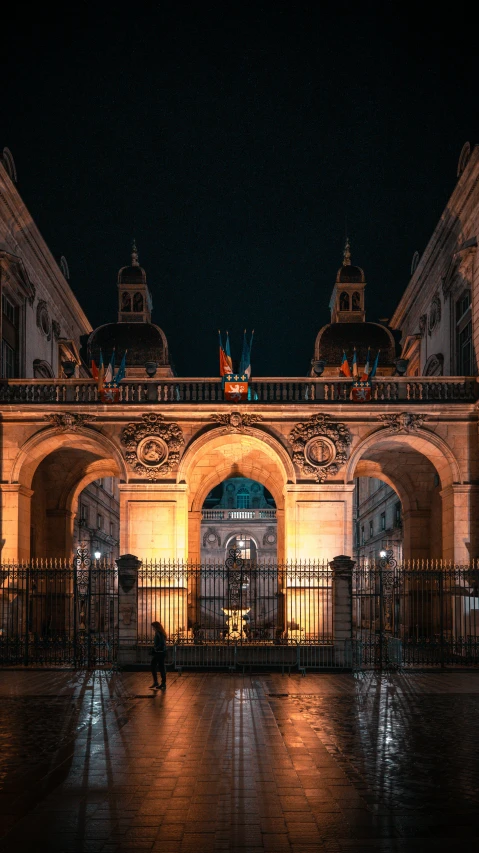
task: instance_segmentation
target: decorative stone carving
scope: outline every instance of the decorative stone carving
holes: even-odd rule
[[[276,528],[272,527],[268,527],[263,537],[263,547],[271,547],[276,544],[277,538],[276,532]]]
[[[146,477],[151,480],[156,480],[163,475],[168,473],[178,464],[180,456],[180,450],[184,443],[184,439],[181,428],[175,423],[164,423],[162,414],[143,414],[141,423],[131,423],[123,430],[121,440],[126,448],[125,456],[127,461],[140,477]]]
[[[203,537],[203,546],[209,546],[220,547],[221,545],[220,537],[217,531],[213,527],[208,527]]]
[[[247,434],[251,432],[248,428],[249,427],[263,418],[259,415],[255,414],[245,414],[235,411],[228,413],[213,413],[210,417],[218,423],[218,425],[223,425],[225,428],[221,431],[224,433],[240,433]]]
[[[61,335],[61,328],[60,323],[54,320],[52,320],[52,332],[55,340],[59,340],[59,339]]]
[[[293,452],[293,462],[307,475],[313,475],[318,482],[323,482],[328,475],[336,474],[340,467],[347,459],[352,437],[345,424],[332,422],[329,415],[320,414],[311,416],[307,422],[296,424],[290,435]]]
[[[422,314],[419,319],[419,334],[421,338],[423,338],[425,334],[427,325],[427,314]]]
[[[427,415],[420,413],[412,413],[404,412],[397,414],[383,414],[379,415],[379,418],[390,433],[394,433],[405,432],[415,432],[422,428],[427,417]]]
[[[90,421],[94,420],[95,416],[86,414],[67,413],[55,414],[47,414],[43,416],[43,419],[49,422],[51,426],[56,428],[63,432],[68,431],[75,431],[81,427],[87,425]]]
[[[39,300],[37,304],[36,315],[36,321],[37,325],[46,337],[49,342],[52,336],[52,329],[51,322],[46,301],[44,300]]]
[[[431,304],[431,308],[429,313],[428,326],[428,331],[429,335],[439,326],[441,319],[441,301],[437,293],[433,298]]]

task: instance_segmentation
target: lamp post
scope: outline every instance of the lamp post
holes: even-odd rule
[[[327,362],[323,359],[317,359],[319,360],[312,359],[311,362],[312,370],[315,376],[321,376],[323,373]]]
[[[157,369],[158,366],[156,362],[152,361],[149,361],[145,363],[145,369],[147,374],[149,378],[153,378],[155,376]]]

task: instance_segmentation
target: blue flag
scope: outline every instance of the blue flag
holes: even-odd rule
[[[127,351],[126,349],[123,356],[117,373],[113,380],[116,386],[122,381],[126,374],[126,357]]]
[[[246,337],[246,330],[244,330],[243,346],[239,372],[240,376],[246,375],[249,381],[251,377],[251,353],[254,330],[251,334],[249,345]]]
[[[371,370],[369,374],[369,379],[373,378],[376,374],[379,358],[380,350],[378,350],[377,354],[373,363],[372,369]]]

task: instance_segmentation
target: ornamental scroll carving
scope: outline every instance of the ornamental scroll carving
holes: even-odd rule
[[[43,416],[44,420],[48,421],[51,426],[56,428],[63,432],[67,430],[75,431],[79,428],[84,426],[94,419],[93,415],[79,414],[66,412],[61,414],[47,414]]]
[[[241,433],[246,434],[250,433],[249,427],[262,419],[260,415],[252,414],[244,414],[236,411],[229,413],[214,413],[211,415],[211,419],[215,420],[218,425],[222,425],[225,427],[222,433]]]
[[[178,464],[180,456],[180,450],[184,443],[184,439],[181,428],[175,423],[165,423],[162,414],[144,414],[140,423],[130,423],[123,430],[121,440],[126,448],[125,457],[130,466],[134,469],[138,476],[154,480],[168,473]]]
[[[350,432],[344,423],[333,423],[328,415],[320,414],[310,417],[306,423],[298,423],[293,429],[290,435],[293,452],[293,462],[307,475],[313,475],[317,481],[322,483],[328,475],[334,475],[347,460],[352,439]]]
[[[389,432],[393,433],[406,432],[406,433],[415,432],[422,428],[427,417],[425,414],[404,412],[397,414],[383,414],[379,415],[379,419],[383,422],[384,427],[386,427]]]

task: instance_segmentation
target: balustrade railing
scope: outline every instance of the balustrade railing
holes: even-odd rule
[[[267,520],[276,519],[276,509],[213,509],[211,510],[202,510],[202,520],[213,520],[217,521],[226,520]]]
[[[472,402],[478,399],[478,380],[474,377],[390,377],[372,381],[371,402]],[[250,383],[248,403],[287,403],[302,404],[317,403],[352,402],[352,380],[327,378],[265,378],[256,379]],[[180,403],[219,404],[224,402],[220,378],[180,378],[176,379],[123,381],[119,387],[119,402],[126,404],[141,404],[150,403],[171,404]],[[0,403],[38,404],[73,403],[102,403],[96,383],[89,379],[54,380],[34,379],[9,379],[0,381]]]

